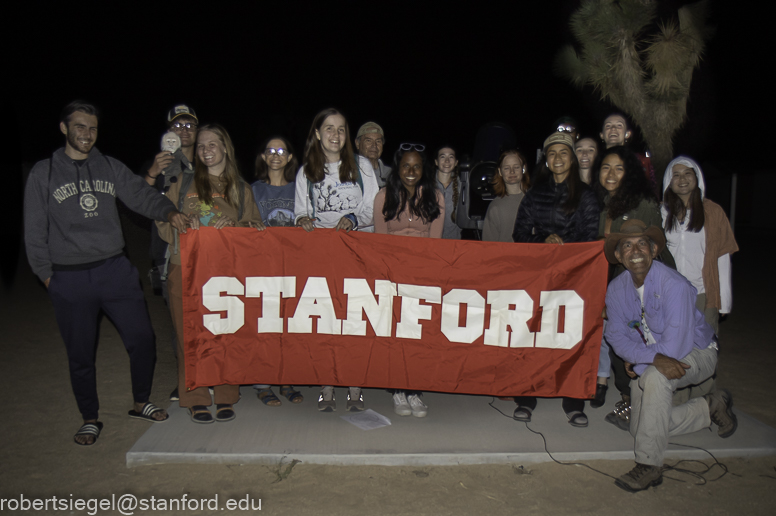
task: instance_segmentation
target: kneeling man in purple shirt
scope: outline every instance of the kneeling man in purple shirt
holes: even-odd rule
[[[677,389],[700,383],[713,375],[717,364],[718,346],[713,330],[705,321],[703,313],[695,307],[696,289],[678,272],[654,260],[667,243],[660,227],[646,225],[640,220],[631,220],[622,225],[621,232],[609,234],[605,243],[605,255],[612,264],[621,263],[627,271],[616,278],[609,285],[606,297],[607,324],[605,335],[616,354],[624,359],[631,381],[632,408],[629,432],[634,436],[636,467],[616,480],[616,486],[634,492],[661,484],[663,460],[669,437],[693,432],[709,427],[712,422],[719,426],[718,433],[723,439],[733,434],[737,427],[736,417],[732,411],[732,397],[728,391],[720,390],[672,407],[672,396]]]

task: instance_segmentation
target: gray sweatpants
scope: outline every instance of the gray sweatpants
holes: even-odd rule
[[[711,347],[703,350],[695,349],[680,361],[691,366],[682,378],[669,380],[653,366],[649,366],[641,376],[631,381],[631,402],[632,406],[630,426],[630,431],[635,439],[635,457],[637,463],[662,467],[669,437],[694,432],[708,427],[711,423],[707,401],[703,398],[695,398],[677,406],[672,406],[672,396],[677,389],[701,383],[715,372],[717,361],[717,351]]]

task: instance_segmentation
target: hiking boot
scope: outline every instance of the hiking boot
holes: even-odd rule
[[[630,397],[624,395],[622,400],[617,402],[613,411],[605,416],[605,421],[610,423],[625,431],[629,431],[630,423],[630,414],[631,412]]]
[[[416,417],[425,417],[428,412],[428,408],[423,402],[418,394],[410,394],[407,398],[411,411],[412,415]]]
[[[350,387],[348,391],[347,401],[346,408],[347,411],[363,411],[365,408],[362,391],[360,387]]]
[[[720,389],[703,397],[709,403],[709,412],[711,421],[718,426],[718,435],[723,438],[731,437],[737,428],[737,418],[732,410],[733,401],[731,393],[726,389]]]
[[[324,386],[321,390],[318,401],[318,410],[325,412],[332,412],[336,410],[336,403],[334,393],[334,386]]]
[[[394,412],[400,416],[408,416],[412,415],[412,410],[408,402],[407,397],[404,391],[396,391],[393,395]]]
[[[662,482],[662,475],[661,468],[654,466],[637,463],[635,467],[628,473],[619,477],[614,483],[619,487],[630,492],[635,492],[645,490],[652,486],[659,486]]]

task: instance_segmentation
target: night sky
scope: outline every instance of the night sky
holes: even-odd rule
[[[167,110],[175,103],[186,102],[196,110],[202,122],[221,122],[232,135],[240,159],[248,173],[260,141],[275,132],[289,136],[300,155],[312,118],[318,110],[334,105],[346,115],[353,132],[366,120],[375,120],[386,129],[388,155],[400,141],[422,141],[432,146],[449,141],[463,153],[472,151],[477,130],[484,122],[501,121],[515,128],[521,147],[537,148],[562,113],[578,118],[583,133],[597,133],[602,119],[614,108],[589,89],[580,92],[552,73],[552,61],[560,46],[574,42],[567,27],[569,16],[579,3],[574,1],[471,3],[456,9],[451,3],[357,2],[317,3],[242,2],[233,6],[226,2],[201,6],[196,1],[188,12],[167,8],[157,11],[93,3],[61,3],[55,8],[33,8],[15,21],[16,47],[23,49],[19,69],[19,102],[13,102],[20,129],[22,161],[38,161],[63,143],[57,122],[61,107],[76,97],[91,100],[103,109],[98,147],[135,169],[157,152]],[[713,22],[718,29],[693,80],[688,123],[676,140],[678,150],[703,159],[736,159],[737,148],[721,144],[723,128],[740,117],[742,95],[749,99],[765,98],[765,80],[748,84],[766,48],[737,55],[733,48],[753,49],[759,31],[741,30],[748,15],[735,12],[730,2],[713,1]],[[666,14],[683,2],[662,2]]]
[[[143,4],[82,2],[40,6],[32,4],[6,17],[6,58],[10,57],[12,74],[3,74],[16,94],[11,100],[16,120],[15,130],[19,162],[29,165],[48,156],[64,141],[57,124],[61,108],[76,97],[94,101],[103,111],[97,148],[136,169],[157,153],[167,110],[182,101],[196,109],[202,123],[219,122],[231,133],[246,179],[252,179],[252,166],[260,141],[275,133],[289,136],[300,158],[312,118],[322,108],[335,107],[345,113],[353,134],[364,121],[375,120],[387,131],[386,159],[400,142],[452,143],[463,155],[472,151],[477,130],[484,122],[501,121],[515,129],[520,148],[537,149],[563,113],[577,117],[583,134],[597,134],[604,116],[615,109],[590,89],[578,90],[552,73],[553,57],[564,44],[573,43],[567,22],[579,1],[468,2],[461,4],[429,2],[289,2],[191,3],[188,9],[166,7],[152,11]],[[772,56],[765,15],[738,11],[739,2],[712,1],[712,23],[718,28],[693,79],[687,124],[676,137],[675,150],[721,167],[763,167],[760,155],[742,152],[744,132],[738,129],[744,119],[752,132],[763,131],[771,140],[770,117],[755,114],[773,110],[772,88],[765,89]],[[661,11],[668,16],[683,1],[661,1]],[[21,173],[11,186],[22,191]]]

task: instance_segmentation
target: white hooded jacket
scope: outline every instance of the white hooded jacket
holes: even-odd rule
[[[689,280],[697,290],[699,294],[706,293],[706,288],[703,281],[703,274],[704,260],[707,246],[706,223],[700,231],[696,233],[687,229],[691,213],[688,209],[684,221],[674,223],[666,233],[667,244],[668,248],[676,260],[677,270]],[[723,314],[729,313],[732,307],[732,291],[730,254],[726,253],[718,258],[717,264],[719,279],[721,306],[718,311]],[[702,201],[705,200],[705,181],[700,165],[694,160],[685,156],[679,156],[671,161],[667,166],[663,179],[663,197],[670,187],[674,166],[678,164],[684,165],[694,170]],[[668,213],[664,204],[661,208],[664,226]]]

